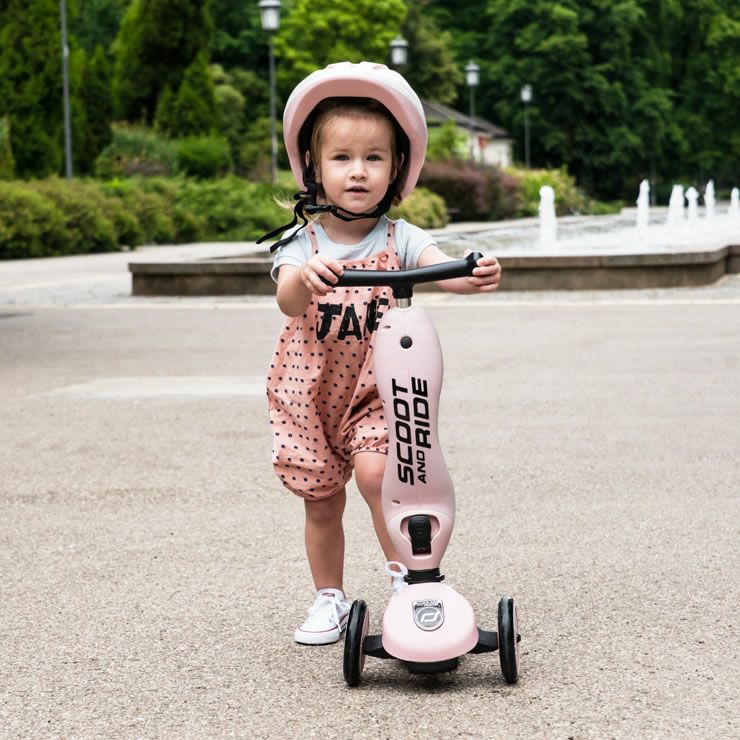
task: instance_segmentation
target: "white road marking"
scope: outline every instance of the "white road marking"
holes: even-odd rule
[[[40,282],[24,283],[16,283],[8,285],[0,285],[0,292],[11,292],[50,287],[57,287],[69,284],[75,284],[84,283],[95,284],[115,279],[120,281],[122,277],[120,273],[116,273],[102,274],[98,273],[94,275],[83,277],[66,278],[61,280],[52,280]]]
[[[38,397],[59,397],[75,399],[105,399],[109,400],[154,399],[207,399],[258,396],[264,396],[266,392],[265,381],[257,382],[247,382],[237,376],[135,376],[127,377],[101,378],[84,383],[62,387],[34,396]]]

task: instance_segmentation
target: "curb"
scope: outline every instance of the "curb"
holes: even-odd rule
[[[504,273],[501,291],[638,289],[704,285],[713,283],[725,275],[740,273],[740,243],[710,250],[689,252],[588,255],[549,255],[500,257]],[[129,267],[132,277],[132,296],[151,296],[272,295],[276,290],[269,273],[273,261],[268,257],[223,258],[176,262],[130,262]],[[418,290],[439,290],[434,286],[419,286]]]

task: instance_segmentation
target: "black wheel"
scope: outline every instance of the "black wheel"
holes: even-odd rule
[[[503,597],[498,604],[498,635],[501,669],[507,683],[512,684],[516,683],[518,679],[520,663],[519,633],[517,609],[513,599],[509,597]]]
[[[343,667],[344,679],[349,686],[356,686],[360,681],[365,659],[365,655],[363,651],[363,643],[368,631],[369,621],[369,615],[366,603],[362,600],[354,600],[349,615],[345,638]]]

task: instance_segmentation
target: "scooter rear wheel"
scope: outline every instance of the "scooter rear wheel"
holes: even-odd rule
[[[362,600],[354,600],[348,618],[344,647],[343,673],[346,683],[350,686],[359,685],[365,661],[365,655],[363,649],[364,640],[367,634],[369,626],[369,614],[366,602]]]
[[[507,683],[512,684],[517,683],[520,665],[520,654],[519,643],[520,637],[518,629],[518,614],[513,598],[504,596],[498,603],[498,632],[500,663],[502,672]]]

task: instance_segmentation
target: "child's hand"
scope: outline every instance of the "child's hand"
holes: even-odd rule
[[[337,282],[338,276],[343,275],[343,269],[340,263],[337,261],[319,254],[316,254],[299,268],[299,272],[300,278],[306,288],[314,294],[325,295],[333,289],[333,284]],[[331,284],[327,284],[322,277],[327,279]]]
[[[477,266],[473,272],[473,276],[469,277],[468,281],[476,288],[476,292],[493,292],[498,288],[501,278],[502,269],[496,258],[491,256],[484,256],[477,260]],[[464,256],[472,252],[467,249]]]

